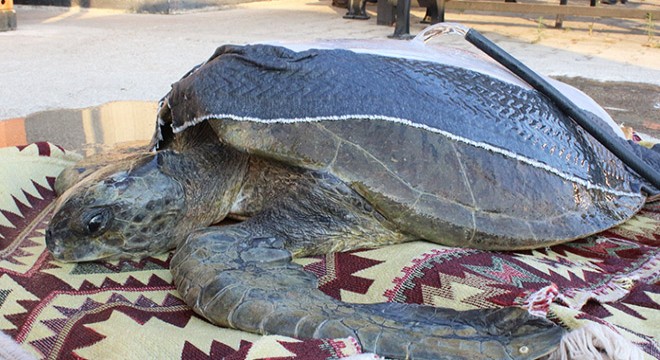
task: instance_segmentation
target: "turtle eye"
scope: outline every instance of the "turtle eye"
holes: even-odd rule
[[[102,214],[98,214],[91,218],[87,224],[87,229],[90,233],[94,233],[98,231],[101,227],[103,223],[103,219]]]
[[[97,235],[101,233],[106,229],[110,219],[110,211],[104,208],[103,210],[93,213],[86,217],[85,226],[86,232],[91,235]]]

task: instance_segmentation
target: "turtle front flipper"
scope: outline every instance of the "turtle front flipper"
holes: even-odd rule
[[[533,359],[547,354],[559,344],[563,330],[547,320],[532,316],[522,309],[512,308],[485,310],[457,311],[427,306],[389,303],[377,304],[349,304],[333,299],[318,290],[316,278],[291,261],[293,256],[279,239],[255,234],[244,224],[209,228],[193,233],[178,250],[170,263],[176,286],[186,302],[199,314],[215,324],[261,334],[274,334],[303,338],[332,338],[355,337],[365,350],[390,358],[421,359]]]

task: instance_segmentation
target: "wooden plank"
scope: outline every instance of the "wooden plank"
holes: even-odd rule
[[[468,1],[458,0],[456,1],[446,1],[445,6],[446,10],[471,11],[498,12],[505,12],[529,14],[552,15],[586,16],[601,17],[624,18],[631,18],[646,19],[650,13],[654,19],[660,19],[660,10],[641,9],[637,9],[614,7],[597,7],[585,6],[563,5],[513,3],[484,1]]]

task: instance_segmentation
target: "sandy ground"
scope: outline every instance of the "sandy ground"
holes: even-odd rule
[[[115,100],[157,100],[168,91],[170,85],[190,68],[204,60],[221,44],[279,40],[352,39],[386,38],[394,28],[376,25],[375,5],[367,7],[373,18],[366,21],[345,20],[341,17],[346,11],[330,6],[330,0],[277,0],[244,4],[210,11],[175,15],[129,14],[113,11],[17,6],[18,30],[0,33],[0,119],[15,118],[46,109],[87,107]],[[657,128],[660,121],[660,35],[649,21],[579,18],[567,18],[562,29],[553,29],[554,20],[517,15],[505,16],[448,13],[446,20],[463,23],[477,29],[532,68],[543,74],[566,77],[568,82],[600,94],[600,101],[611,102],[603,106],[619,109],[611,112],[615,119],[622,114]],[[419,22],[424,10],[413,9],[412,34],[424,28]],[[619,82],[612,84],[603,84],[592,80]]]

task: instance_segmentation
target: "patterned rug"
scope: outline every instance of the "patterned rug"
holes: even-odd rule
[[[137,261],[71,264],[58,263],[46,252],[43,235],[52,209],[54,179],[62,168],[74,162],[79,157],[47,143],[37,143],[24,147],[0,148],[0,329],[36,358],[61,359],[145,359],[149,358],[214,359],[335,359],[360,353],[360,348],[350,339],[298,340],[274,336],[265,337],[212,326],[199,318],[182,302],[172,284],[168,265],[170,254]],[[595,322],[606,326],[636,344],[648,359],[660,359],[660,203],[650,204],[626,224],[592,237],[546,249],[514,252],[493,252],[449,248],[424,242],[417,242],[375,249],[368,249],[297,260],[319,278],[320,288],[329,295],[349,302],[366,303],[387,301],[426,304],[461,309],[523,305],[570,329],[576,329]]]

